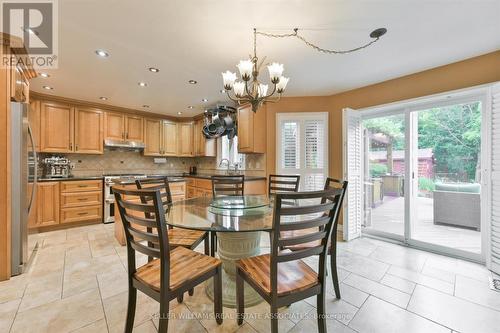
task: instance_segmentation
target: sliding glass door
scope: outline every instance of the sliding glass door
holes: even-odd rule
[[[365,212],[362,226],[365,232],[402,239],[405,234],[405,188],[404,184],[406,165],[405,157],[406,147],[406,125],[405,114],[401,112],[393,115],[384,115],[363,119],[362,124],[364,138],[363,142],[364,176],[364,206]]]
[[[412,199],[414,203],[415,212],[410,220],[411,226],[410,239],[437,247],[444,247],[455,250],[455,252],[481,254],[481,145],[482,105],[481,100],[473,100],[462,103],[455,103],[427,108],[412,112],[412,119],[415,125],[413,138],[415,150],[411,151],[414,177]]]
[[[481,162],[483,158],[482,128],[484,99],[482,95],[470,96],[444,97],[438,100],[390,107],[386,110],[381,109],[361,111],[359,137],[362,148],[360,167],[363,175],[361,227],[362,233],[394,239],[418,247],[438,252],[484,261],[484,254],[482,241],[484,232],[481,225]]]

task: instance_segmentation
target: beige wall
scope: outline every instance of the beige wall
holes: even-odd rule
[[[500,81],[500,50],[491,53],[391,80],[330,96],[310,97],[284,98],[279,103],[267,105],[267,173],[274,173],[276,163],[276,113],[293,112],[329,112],[329,175],[338,178],[342,177],[342,109],[346,107],[357,109],[389,103],[473,86]]]

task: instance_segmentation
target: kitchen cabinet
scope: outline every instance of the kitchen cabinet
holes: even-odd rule
[[[125,138],[126,140],[137,141],[143,142],[144,139],[143,134],[143,117],[130,115],[126,115],[125,118]]]
[[[163,121],[158,119],[150,119],[146,118],[144,121],[144,139],[145,143],[144,156],[162,156],[163,152],[162,148],[163,146],[162,138],[163,126]]]
[[[38,153],[40,150],[41,135],[40,126],[41,117],[40,106],[41,102],[38,100],[30,100],[30,107],[28,113],[28,120],[33,137],[35,145],[35,149]],[[31,141],[28,146],[31,147]]]
[[[143,131],[143,117],[115,112],[106,112],[105,119],[105,139],[114,140],[120,140],[142,141],[144,140]]]
[[[61,181],[60,192],[60,200],[61,204],[60,215],[60,224],[69,223],[95,221],[102,221],[102,180],[84,180],[82,181]]]
[[[193,135],[195,156],[215,157],[217,153],[216,139],[208,139],[203,135],[202,131],[204,124],[204,119],[199,119],[194,124],[194,133]]]
[[[56,182],[43,182],[37,184],[37,212],[36,227],[41,227],[55,225],[59,224],[59,182],[55,181]]]
[[[184,157],[194,156],[193,133],[193,129],[194,127],[192,122],[188,122],[184,123],[178,123],[180,141],[179,144],[179,156],[186,156]]]
[[[114,140],[120,140],[120,141],[125,139],[125,119],[122,113],[106,112],[105,115],[105,139]]]
[[[163,121],[162,136],[162,151],[164,156],[175,156],[179,155],[182,148],[182,145],[179,149],[179,127],[177,123],[170,121]],[[182,133],[182,128],[181,131],[181,136],[180,140],[181,144],[183,140]]]
[[[238,152],[243,153],[265,153],[266,149],[266,106],[262,107],[254,113],[250,105],[246,105],[238,108]]]
[[[171,121],[154,119],[146,119],[144,129],[145,143],[144,156],[177,156],[179,151],[178,142],[178,128],[177,123]]]
[[[75,142],[74,153],[103,154],[103,140],[104,118],[103,111],[96,109],[76,108],[74,117],[75,121],[75,128],[74,132],[75,138]]]
[[[73,152],[73,146],[74,114],[72,106],[66,104],[62,104],[49,102],[41,102],[40,127],[41,132],[40,149],[42,152],[53,153],[68,153]]]

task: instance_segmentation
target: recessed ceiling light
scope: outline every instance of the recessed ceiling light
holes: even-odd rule
[[[176,113],[179,115],[181,115],[183,113],[179,111],[179,112]]]
[[[108,98],[103,96],[98,98],[103,101],[104,101],[108,100]]]
[[[53,87],[43,85],[45,86],[41,87],[46,90],[53,90]]]
[[[147,85],[147,83],[143,82],[139,82],[138,85],[142,87],[146,87]]]
[[[39,73],[40,76],[44,78],[47,78],[51,76],[47,73],[41,72],[43,73]]]
[[[203,97],[202,102],[208,102],[208,99],[204,98]]]
[[[205,109],[204,112],[207,113],[208,113],[208,109]]]
[[[151,106],[147,105],[142,105],[143,108],[148,108]]]
[[[109,57],[109,53],[101,49],[99,49],[94,52],[99,56],[104,58]]]
[[[197,81],[195,80],[189,80],[188,83],[193,84],[197,84]]]
[[[224,94],[226,91],[223,89],[221,89],[220,92],[222,94]]]
[[[193,109],[195,107],[191,106],[188,106],[189,109]]]
[[[150,72],[157,73],[160,71],[158,68],[150,67],[149,70]]]

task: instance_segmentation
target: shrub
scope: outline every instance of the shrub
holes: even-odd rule
[[[379,177],[383,175],[387,174],[387,165],[378,163],[370,163],[370,173],[371,177]]]
[[[435,184],[433,180],[428,178],[423,177],[419,177],[418,182],[419,180],[419,190],[430,191],[434,191],[435,189]]]

